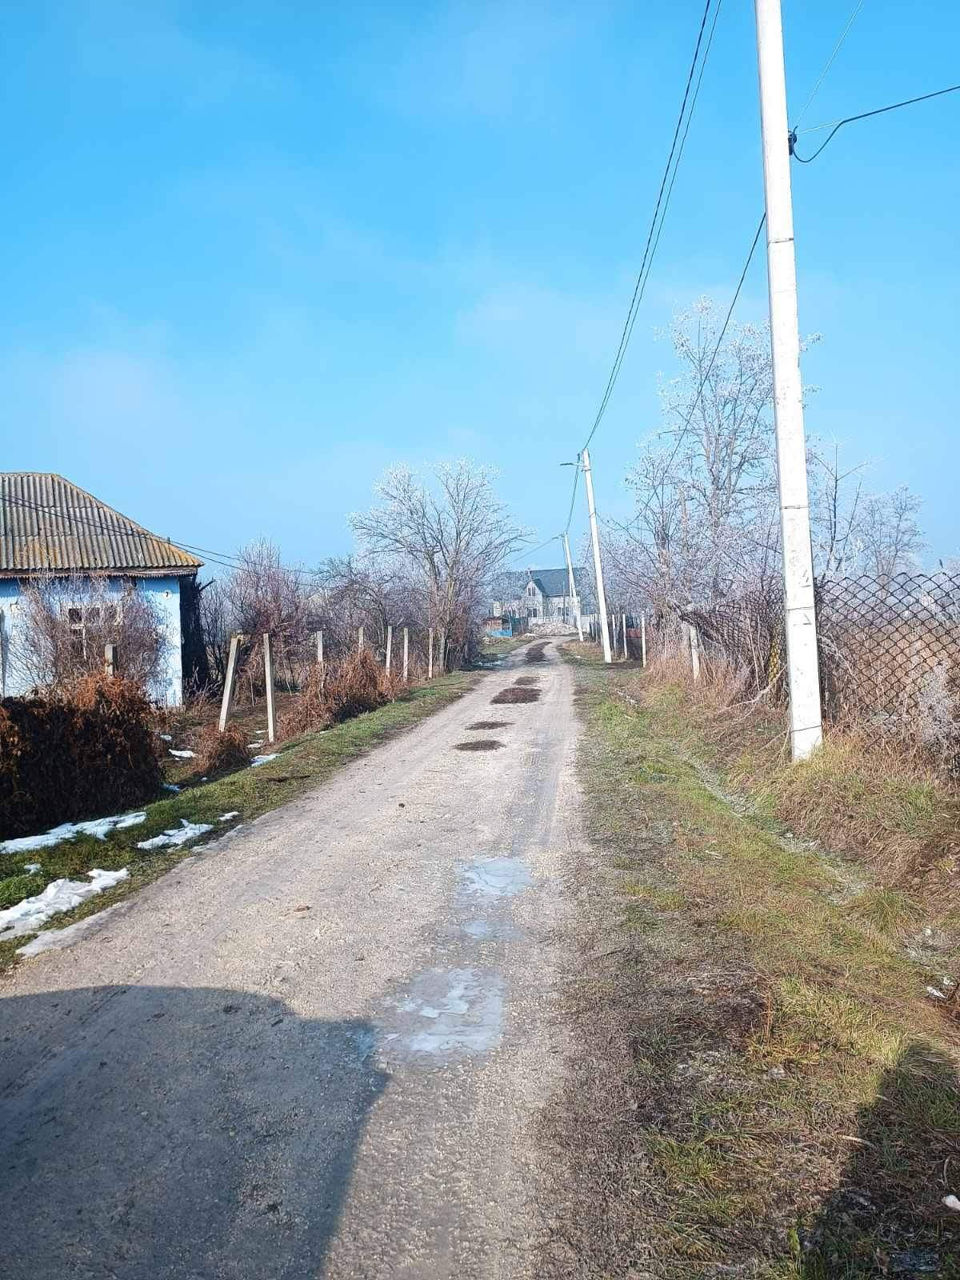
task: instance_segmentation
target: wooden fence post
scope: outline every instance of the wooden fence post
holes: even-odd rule
[[[645,668],[647,661],[646,636],[645,615],[645,611],[642,611],[640,617],[641,643],[641,665]]]
[[[389,675],[391,668],[392,650],[393,628],[391,624],[387,624],[385,667],[386,673]]]
[[[428,628],[428,680],[432,679],[433,675],[433,649],[434,633],[433,628]]]
[[[106,676],[112,678],[116,673],[117,666],[116,655],[116,645],[109,643],[104,645],[104,672]]]
[[[409,634],[407,626],[403,627],[403,664],[402,671],[404,684],[408,683],[409,667]]]
[[[263,636],[263,652],[267,710],[267,736],[270,743],[275,742],[276,734],[274,696],[274,673],[272,651],[270,634],[265,632]]]
[[[218,724],[219,731],[224,733],[228,720],[233,696],[236,677],[238,656],[240,647],[245,637],[239,633],[231,634],[227,669]]]

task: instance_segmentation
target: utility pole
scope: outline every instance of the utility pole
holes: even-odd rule
[[[596,581],[597,599],[604,659],[605,663],[610,664],[612,660],[608,618],[603,580],[600,547],[589,454],[588,449],[584,448],[581,456],[584,475],[590,524]]]
[[[580,643],[584,642],[581,611],[579,598],[576,588],[569,545],[568,535],[565,531],[562,537],[565,551],[568,574],[568,589],[573,602],[578,633]]]
[[[755,0],[765,191],[769,302],[784,583],[784,608],[788,673],[791,750],[794,761],[808,757],[822,741],[822,724],[801,378],[796,276],[782,26],[780,0]]]

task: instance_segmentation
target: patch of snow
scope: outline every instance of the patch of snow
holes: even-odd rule
[[[103,841],[112,830],[120,830],[142,823],[146,818],[145,812],[140,811],[76,823],[66,823],[40,834],[6,840],[0,843],[0,852],[5,853],[23,852],[39,848],[47,848],[82,834],[91,835]]]
[[[52,916],[72,909],[90,897],[118,883],[129,876],[129,871],[125,868],[115,871],[95,869],[88,871],[89,881],[74,881],[64,878],[53,881],[38,895],[25,899],[11,907],[0,911],[0,937],[14,937],[35,932]]]
[[[196,754],[194,751],[187,749],[178,750],[172,749],[168,749],[171,756],[182,759],[186,759],[195,758]]]
[[[252,742],[247,744],[247,749],[255,749],[263,746],[263,740]]]
[[[255,756],[251,762],[251,767],[257,767],[275,759],[276,759],[279,753],[274,753]]]
[[[225,822],[233,819],[239,816],[239,811],[231,811],[221,815],[219,819],[220,822]]]
[[[173,740],[172,735],[160,733],[159,736],[163,741],[169,742]]]
[[[193,823],[186,819],[181,819],[181,827],[167,830],[152,838],[144,841],[138,842],[137,847],[148,851],[166,847],[177,847],[198,836],[203,834],[212,829],[212,824]]]
[[[29,874],[36,874],[40,872],[42,868],[40,863],[26,863],[22,869]]]
[[[99,930],[107,919],[116,912],[120,911],[124,904],[118,903],[94,915],[85,918],[61,929],[46,929],[39,933],[28,943],[17,950],[17,954],[26,957],[34,956],[49,950],[58,950],[68,947]]]
[[[179,793],[181,789],[178,785],[170,783],[162,783],[162,789],[175,793]]]
[[[943,1197],[943,1204],[948,1208],[955,1211],[960,1212],[960,1199],[955,1195],[949,1194]]]
[[[932,986],[927,986],[926,988],[927,994],[936,999],[945,999],[944,993],[938,989]]]

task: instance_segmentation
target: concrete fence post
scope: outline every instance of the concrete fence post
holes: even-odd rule
[[[645,611],[642,611],[640,617],[641,645],[641,665],[645,668],[647,661],[646,636]]]
[[[358,654],[363,653],[364,643],[364,627],[361,625],[358,629]]]
[[[225,730],[228,720],[233,697],[236,678],[239,650],[246,637],[239,633],[233,633],[230,639],[227,668],[218,724],[218,728],[221,733]]]
[[[433,628],[428,628],[428,680],[433,678],[433,655],[434,633]]]
[[[265,686],[267,709],[267,736],[270,743],[276,742],[276,730],[274,696],[274,671],[272,650],[270,634],[265,632],[263,636],[263,651]]]
[[[391,668],[393,629],[392,624],[388,624],[386,634],[385,670],[389,676]]]
[[[403,656],[402,676],[404,684],[408,683],[409,671],[409,631],[406,625],[403,629]]]
[[[627,616],[624,612],[622,616],[622,630],[623,656],[626,661],[629,657],[627,631]]]
[[[117,654],[116,645],[109,643],[104,645],[104,672],[106,676],[111,678],[115,676],[117,669]]]
[[[691,662],[691,667],[694,680],[698,681],[700,677],[700,653],[699,636],[696,627],[692,624],[687,624],[688,628]]]

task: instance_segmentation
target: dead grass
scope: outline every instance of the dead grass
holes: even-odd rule
[[[545,1225],[544,1276],[705,1278],[732,1275],[820,1280],[901,1275],[960,1277],[960,1216],[943,1207],[942,1196],[960,1193],[960,1029],[925,991],[946,957],[911,959],[902,935],[923,925],[911,896],[872,885],[869,874],[784,836],[764,810],[736,801],[694,755],[698,728],[681,690],[647,691],[638,709],[608,696],[617,675],[591,666],[582,658],[585,730],[581,762],[595,857],[581,860],[573,884],[578,948],[565,989],[565,1009],[573,1030],[567,1086],[544,1115],[545,1200],[558,1206]],[[698,739],[702,757],[713,755],[717,737]]]
[[[492,705],[533,703],[539,699],[541,691],[535,688],[511,686],[497,693],[491,700]]]
[[[197,738],[195,767],[200,776],[215,778],[248,766],[251,758],[245,734],[239,726],[228,724],[224,732],[220,732],[216,723],[205,727]]]

